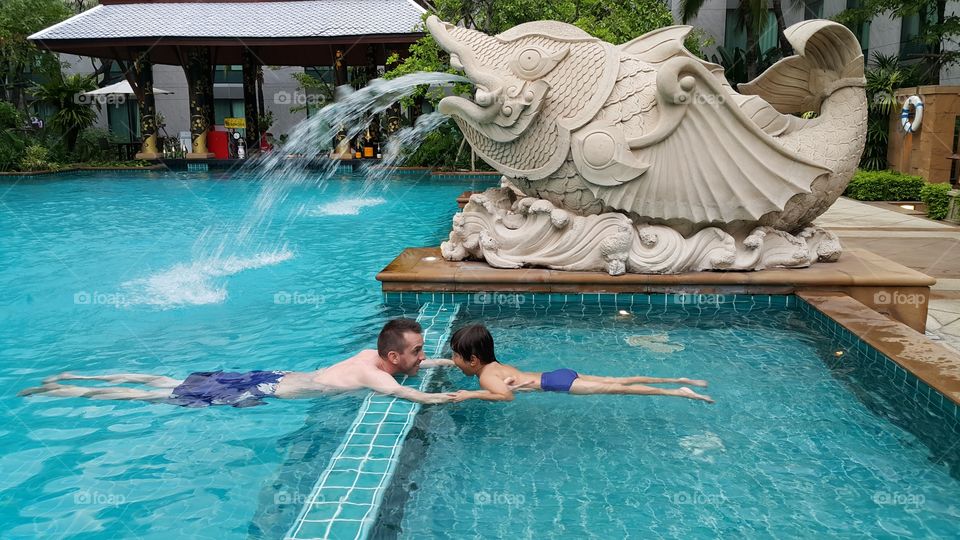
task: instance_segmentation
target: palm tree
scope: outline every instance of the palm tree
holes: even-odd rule
[[[57,128],[62,132],[69,152],[73,150],[80,132],[89,127],[96,121],[97,112],[84,97],[84,93],[96,89],[96,84],[93,78],[85,75],[76,74],[65,77],[61,74],[41,84],[36,84],[32,90],[32,94],[38,102],[50,105],[56,109],[51,122]]]

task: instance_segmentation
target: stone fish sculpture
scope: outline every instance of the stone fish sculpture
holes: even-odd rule
[[[503,175],[502,186],[473,196],[456,218],[448,241],[440,246],[446,260],[481,259],[496,267],[542,266],[564,270],[605,270],[610,273],[671,273],[699,270],[755,270],[773,266],[799,267],[839,258],[841,248],[837,237],[810,224],[840,196],[856,168],[865,143],[867,113],[861,45],[847,28],[831,21],[809,20],[789,27],[786,36],[798,54],[780,61],[753,81],[734,90],[725,79],[722,67],[699,59],[683,48],[689,26],[674,26],[656,30],[617,47],[568,24],[550,21],[526,23],[494,36],[428,18],[429,31],[478,89],[473,100],[451,95],[440,102],[439,111],[452,116],[477,154]],[[818,112],[809,120],[790,113]]]

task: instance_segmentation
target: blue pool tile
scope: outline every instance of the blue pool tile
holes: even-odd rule
[[[329,472],[324,484],[340,488],[353,486],[357,479],[359,473],[354,470],[335,470]]]
[[[326,538],[330,522],[328,521],[316,522],[310,521],[301,523],[295,537],[296,538],[301,539]]]

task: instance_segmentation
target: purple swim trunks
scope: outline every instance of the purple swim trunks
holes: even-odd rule
[[[545,392],[569,392],[574,380],[579,377],[578,373],[573,370],[564,368],[542,373],[541,376],[541,390]]]
[[[235,407],[246,407],[266,404],[261,398],[273,396],[278,384],[286,373],[282,371],[253,371],[241,373],[216,371],[217,372],[198,372],[190,374],[180,385],[174,388],[167,403],[188,407],[205,407],[213,405],[229,405]]]

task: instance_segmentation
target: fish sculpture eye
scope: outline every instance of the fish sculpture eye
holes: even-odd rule
[[[556,67],[559,62],[565,58],[569,50],[568,46],[556,53],[552,54],[537,46],[528,46],[521,51],[510,63],[511,70],[520,78],[526,80],[533,80],[540,79]]]

